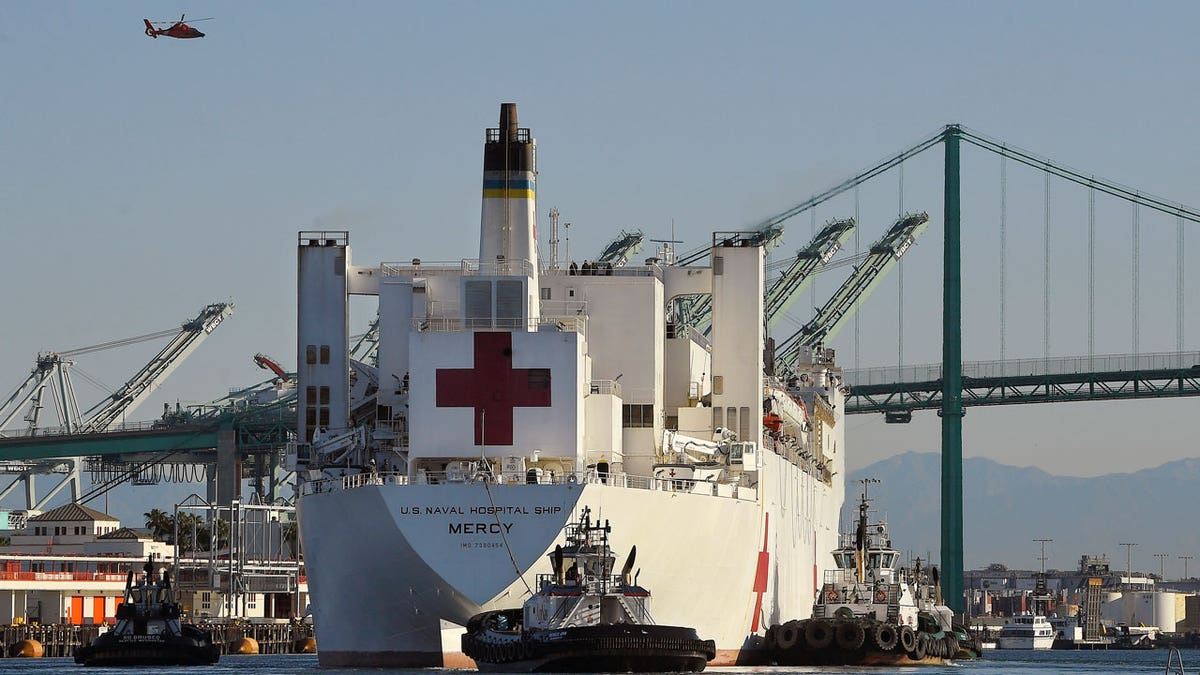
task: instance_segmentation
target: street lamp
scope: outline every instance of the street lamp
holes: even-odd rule
[[[1131,562],[1131,549],[1138,544],[1136,543],[1130,543],[1122,542],[1118,544],[1127,548],[1127,571],[1126,584],[1131,587],[1132,585]]]

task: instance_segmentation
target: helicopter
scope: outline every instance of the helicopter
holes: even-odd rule
[[[180,39],[201,38],[206,35],[184,22],[185,15],[181,15],[179,21],[160,21],[154,22],[144,19],[146,35],[156,39],[159,35]],[[212,20],[212,17],[192,20],[197,21]],[[169,26],[165,28],[155,28],[154,25]]]

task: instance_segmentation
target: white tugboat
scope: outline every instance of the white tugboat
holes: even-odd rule
[[[129,570],[123,603],[117,608],[117,623],[114,629],[96,638],[91,644],[76,648],[74,656],[75,663],[91,666],[191,665],[214,665],[220,657],[220,646],[214,643],[208,633],[181,620],[181,608],[176,599],[168,571],[163,570],[160,576],[156,575],[153,560],[149,559],[143,567],[144,573],[135,583],[135,572]]]
[[[869,501],[865,486],[878,480],[865,478],[855,533],[842,533],[839,548],[833,551],[836,568],[827,571],[810,619],[773,626],[765,640],[772,660],[781,665],[894,665],[939,664],[948,658],[976,658],[979,653],[963,628],[953,625],[953,612],[940,602],[936,567],[930,570],[934,585],[929,584],[918,560],[912,571],[899,567],[900,552],[892,547],[886,522],[880,521],[871,526],[868,521]]]
[[[699,639],[695,628],[655,625],[650,613],[650,592],[637,584],[633,568],[637,548],[633,546],[619,575],[612,575],[616,557],[609,545],[610,523],[592,523],[590,509],[584,507],[579,521],[566,526],[566,546],[557,546],[550,556],[553,572],[536,577],[537,592],[519,609],[487,611],[471,618],[462,639],[462,653],[474,659],[480,671],[531,672],[700,672],[716,654],[715,641]]]

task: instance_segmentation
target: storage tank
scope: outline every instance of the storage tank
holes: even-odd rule
[[[1128,622],[1122,615],[1123,604],[1122,600],[1123,594],[1120,592],[1114,592],[1110,591],[1101,593],[1101,620],[1108,621],[1115,623]]]
[[[1140,591],[1130,594],[1125,612],[1128,616],[1127,620],[1130,626],[1142,624],[1149,626],[1155,626],[1167,631],[1174,631],[1176,623],[1176,593],[1149,591]]]

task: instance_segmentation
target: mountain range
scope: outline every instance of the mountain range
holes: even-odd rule
[[[1053,475],[1037,468],[1008,466],[986,458],[973,457],[963,460],[964,566],[973,570],[997,561],[1014,569],[1039,569],[1041,548],[1033,539],[1054,539],[1046,545],[1047,569],[1076,569],[1081,555],[1107,555],[1114,570],[1126,569],[1127,551],[1119,542],[1136,542],[1131,553],[1133,570],[1159,574],[1161,561],[1154,554],[1165,553],[1165,578],[1182,578],[1185,563],[1178,556],[1198,555],[1188,566],[1188,576],[1200,575],[1200,458],[1185,459],[1130,473],[1110,474],[1086,478]],[[859,479],[876,478],[882,482],[868,487],[874,510],[872,521],[880,517],[888,521],[893,544],[898,550],[939,561],[941,454],[908,452],[875,463],[848,474],[841,531],[851,531],[847,524],[854,516],[862,488]]]

